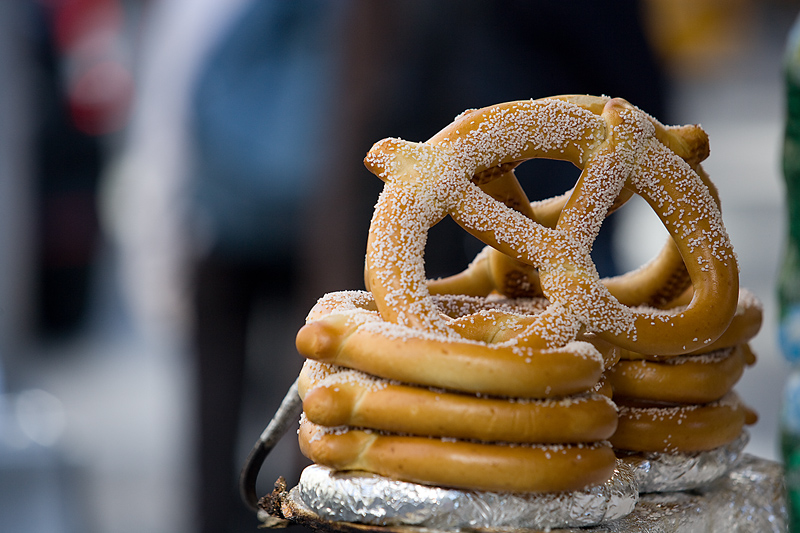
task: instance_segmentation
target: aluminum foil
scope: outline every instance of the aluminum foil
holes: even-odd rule
[[[779,463],[760,459],[750,455],[744,455],[737,466],[725,476],[703,488],[695,491],[642,494],[634,512],[616,522],[588,530],[609,533],[786,533],[788,529],[786,513],[786,498],[783,480],[783,469]]]
[[[501,532],[513,528],[519,530],[552,530],[555,526],[514,525],[506,518],[511,514],[520,515],[520,511],[513,509],[519,504],[511,500],[502,502],[510,508],[479,509],[487,503],[479,499],[464,496],[453,498],[453,491],[416,485],[405,487],[404,494],[398,494],[397,487],[388,488],[397,482],[375,481],[376,476],[334,475],[312,466],[299,485],[288,494],[291,505],[332,524],[328,529],[323,522],[317,524],[321,531],[361,533],[359,527],[347,528],[347,522],[394,525],[407,520],[408,528],[400,527],[394,531],[447,533],[479,527],[468,515],[473,512],[486,526],[485,530]],[[786,533],[788,529],[782,465],[745,454],[728,474],[702,488],[690,491],[642,494],[632,513],[617,519],[611,519],[610,514],[602,524],[577,529],[573,526],[557,529],[558,533],[747,533]],[[337,483],[336,477],[351,480],[344,482],[353,490],[366,484],[363,495],[337,496],[331,502],[325,499],[324,492],[334,490],[329,484]],[[329,485],[328,489],[314,488],[316,482]],[[394,499],[402,497],[414,497],[412,503]],[[305,504],[300,496],[301,490],[309,500],[309,505]],[[542,509],[536,513],[549,512]]]
[[[742,457],[743,451],[749,440],[749,433],[743,431],[739,438],[725,446],[706,452],[674,454],[637,454],[626,457],[622,460],[632,467],[641,492],[660,492],[681,491],[701,487],[723,476],[735,466]]]
[[[366,473],[335,472],[325,467],[313,465],[305,469],[298,485],[290,492],[289,497],[324,520],[379,525],[411,525],[446,531],[468,528],[541,529],[588,526],[618,519],[631,513],[639,497],[632,469],[619,461],[614,476],[606,484],[571,493],[521,494],[469,491],[433,487],[393,480]]]

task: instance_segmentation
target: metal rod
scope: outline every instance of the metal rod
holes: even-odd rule
[[[244,502],[254,510],[258,512],[258,496],[256,488],[256,482],[261,468],[267,456],[287,431],[298,419],[302,411],[302,402],[298,393],[298,382],[296,379],[285,396],[274,416],[255,444],[246,460],[239,479],[240,495]]]

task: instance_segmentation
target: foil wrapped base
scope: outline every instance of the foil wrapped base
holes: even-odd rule
[[[305,469],[298,485],[288,495],[295,503],[325,520],[351,522],[383,526],[392,525],[411,525],[446,531],[480,528],[505,529],[545,529],[588,526],[616,520],[631,513],[638,499],[638,489],[631,469],[619,461],[614,476],[605,484],[573,492],[535,494],[503,493],[459,490],[428,486],[393,480],[372,474],[357,472],[336,472],[323,466],[313,465]]]
[[[778,463],[744,454],[735,466],[725,475],[704,487],[689,491],[641,494],[633,511],[626,516],[616,519],[608,519],[600,525],[564,528],[499,525],[488,526],[484,530],[501,532],[515,529],[517,533],[529,533],[549,530],[553,533],[672,533],[787,533],[788,527],[782,465]],[[281,512],[264,510],[264,516],[277,521],[276,527],[285,526],[287,522],[304,524],[316,530],[328,533],[354,533],[379,532],[404,533],[440,533],[471,529],[476,526],[452,527],[453,521],[470,522],[462,518],[443,518],[438,524],[432,520],[428,527],[421,524],[377,526],[359,524],[355,515],[366,514],[366,508],[403,509],[403,502],[384,500],[385,495],[372,493],[377,501],[363,503],[364,509],[353,507],[346,514],[336,515],[338,504],[328,508],[321,502],[322,508],[311,510],[300,499],[298,486],[288,492],[280,492],[277,499]],[[442,514],[461,514],[463,510],[448,499],[426,501],[427,506],[446,509]],[[405,509],[412,522],[432,513],[418,501],[419,508]],[[398,511],[376,511],[377,515],[394,513]],[[386,519],[378,517],[371,519],[379,522]]]
[[[739,438],[724,446],[706,452],[672,454],[646,453],[632,454],[621,458],[633,469],[641,493],[658,492],[684,491],[705,486],[728,473],[738,463],[749,440],[749,432],[743,431]]]
[[[786,533],[788,529],[786,502],[782,464],[745,454],[736,466],[726,475],[704,487],[694,491],[642,494],[634,512],[620,520],[596,529],[606,533]]]

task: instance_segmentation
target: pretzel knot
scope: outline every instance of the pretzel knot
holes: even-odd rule
[[[651,383],[682,383],[687,372],[711,359],[700,380],[711,381],[716,370],[726,374],[707,397],[717,402],[694,414],[696,434],[714,433],[714,438],[677,442],[660,432],[657,441],[701,450],[736,437],[749,413],[726,394],[749,360],[743,348],[662,364],[660,357],[732,348],[756,333],[761,319],[760,307],[738,289],[738,269],[711,184],[698,164],[708,155],[708,138],[698,126],[666,127],[624,100],[585,96],[563,96],[503,104],[466,112],[425,143],[386,138],[371,149],[364,164],[384,182],[370,226],[365,266],[366,291],[333,292],[318,300],[297,336],[297,350],[308,359],[299,380],[305,415],[298,435],[302,451],[313,461],[340,470],[365,470],[393,478],[442,486],[521,492],[567,491],[603,483],[613,475],[616,459],[611,445],[635,451],[641,401],[676,401],[672,390],[641,394]],[[654,209],[672,238],[661,254],[643,270],[602,281],[589,254],[605,217],[636,193]],[[426,279],[424,256],[429,229],[448,215],[488,246],[468,270],[469,291],[454,290],[464,278],[439,283]],[[528,202],[514,175],[515,166],[533,157],[570,161],[582,170],[572,192],[535,207]],[[470,271],[516,273],[517,288],[527,297],[512,299],[490,274],[471,278]],[[607,396],[613,386],[629,394],[626,415],[619,417]],[[640,306],[655,297],[664,299],[666,310]],[[628,373],[646,369],[649,379],[636,381]],[[612,368],[624,353],[627,359],[615,373]],[[724,419],[724,433],[709,421]],[[676,409],[674,419],[689,415]]]
[[[465,113],[426,143],[413,143],[391,138],[377,143],[364,160],[368,168],[385,182],[371,224],[366,263],[366,282],[381,316],[388,321],[452,338],[459,336],[492,343],[513,339],[521,346],[553,347],[573,339],[582,329],[624,348],[641,353],[668,355],[696,351],[710,344],[726,330],[736,310],[738,295],[738,266],[718,209],[707,187],[688,163],[658,138],[678,143],[681,136],[664,136],[664,128],[651,117],[621,99],[568,96],[504,104]],[[552,304],[539,315],[520,317],[492,311],[458,321],[446,319],[430,298],[422,260],[428,229],[448,215],[489,246],[538,269],[542,290]],[[650,204],[672,237],[685,264],[693,287],[692,300],[684,307],[671,310],[637,309],[621,304],[600,280],[589,253],[603,220],[623,191],[634,191]],[[491,197],[472,181],[475,176],[490,180],[522,161],[541,157],[571,161],[582,169],[578,182],[561,210],[554,228],[545,227]],[[480,321],[480,328],[465,325]]]

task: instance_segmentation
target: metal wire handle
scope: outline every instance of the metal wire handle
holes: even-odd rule
[[[261,468],[267,456],[287,431],[298,419],[302,411],[302,401],[299,396],[298,389],[298,382],[296,379],[285,396],[274,416],[253,447],[246,460],[239,479],[240,496],[247,505],[257,512],[259,500],[256,489],[256,482]]]

